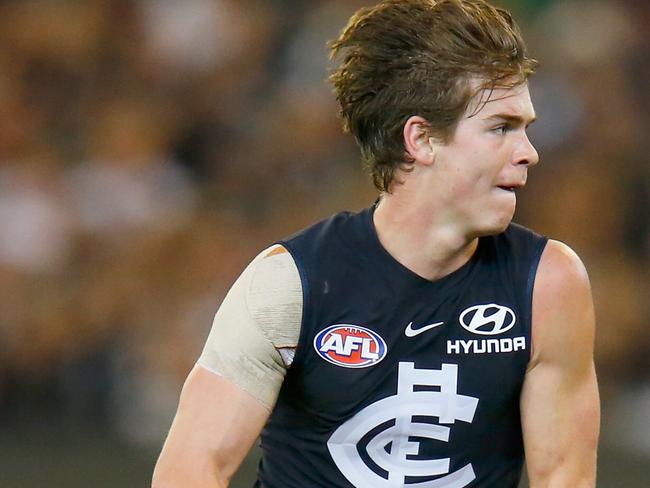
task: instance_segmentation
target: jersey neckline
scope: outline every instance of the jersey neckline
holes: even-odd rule
[[[411,283],[415,286],[441,287],[451,285],[464,279],[474,268],[483,252],[485,237],[479,237],[478,244],[474,252],[467,262],[452,272],[435,280],[430,280],[416,273],[401,263],[391,254],[385,249],[379,238],[375,227],[373,218],[377,203],[375,203],[361,212],[368,243],[373,250],[375,255],[382,263],[388,271],[404,277],[406,281]]]

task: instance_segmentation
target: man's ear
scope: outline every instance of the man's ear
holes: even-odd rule
[[[435,150],[434,139],[430,137],[428,130],[428,123],[422,116],[411,116],[406,122],[403,129],[404,145],[406,153],[416,162],[427,165],[432,164],[435,158]]]

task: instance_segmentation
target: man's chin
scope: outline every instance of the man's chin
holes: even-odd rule
[[[512,221],[514,214],[514,212],[507,215],[504,215],[499,218],[495,219],[491,222],[483,222],[487,225],[482,226],[479,231],[478,236],[483,236],[500,234],[506,230]]]

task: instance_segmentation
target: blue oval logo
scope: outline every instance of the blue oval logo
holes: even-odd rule
[[[330,325],[318,333],[314,340],[314,348],[321,357],[332,364],[348,368],[365,368],[378,363],[386,357],[387,350],[386,343],[380,335],[370,329],[356,325],[342,324]]]

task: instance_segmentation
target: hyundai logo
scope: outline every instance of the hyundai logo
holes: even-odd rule
[[[481,335],[495,335],[503,333],[509,330],[515,325],[516,319],[513,310],[505,306],[492,303],[493,304],[478,305],[470,307],[463,311],[459,318],[461,325],[467,330],[473,333]]]

